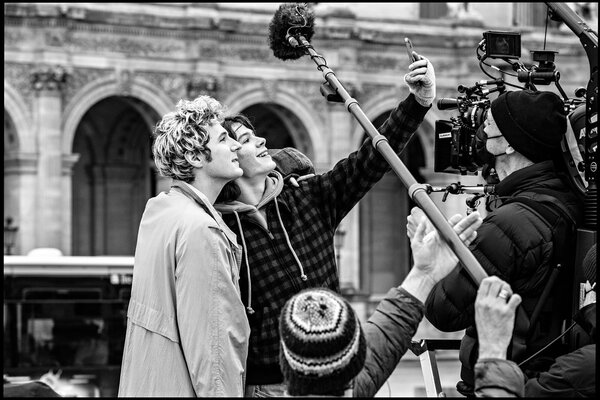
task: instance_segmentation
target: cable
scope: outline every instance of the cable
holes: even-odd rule
[[[573,328],[576,324],[576,322],[573,322],[567,329],[556,338],[549,343],[544,347],[517,365],[520,367],[524,364],[532,359],[548,348],[550,346],[560,339]]]

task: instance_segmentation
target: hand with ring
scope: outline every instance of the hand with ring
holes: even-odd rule
[[[506,359],[506,354],[512,335],[515,319],[516,309],[521,302],[521,297],[517,294],[513,294],[512,290],[508,284],[496,276],[484,278],[479,288],[475,302],[475,318],[479,342],[479,359],[492,358]]]

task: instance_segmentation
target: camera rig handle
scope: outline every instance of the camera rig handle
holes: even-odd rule
[[[454,252],[466,270],[477,285],[488,275],[473,254],[462,241],[429,196],[425,184],[419,184],[389,144],[385,136],[381,135],[361,109],[356,99],[352,98],[337,78],[332,69],[327,66],[324,58],[316,52],[312,46],[301,33],[294,36],[295,46],[303,48],[315,63],[330,87],[341,97],[346,108],[365,130],[371,139],[374,147],[384,158],[408,190],[409,195],[425,213],[439,233]]]
[[[426,184],[425,186],[428,194],[434,192],[445,192],[442,198],[442,202],[446,201],[448,194],[452,194],[456,195],[461,194],[473,194],[475,195],[465,200],[467,207],[467,215],[476,210],[479,204],[479,198],[495,194],[495,185],[487,185],[465,186],[458,183],[452,183],[444,187],[436,187]]]

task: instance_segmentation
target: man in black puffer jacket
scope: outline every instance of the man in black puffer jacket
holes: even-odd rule
[[[489,168],[484,167],[483,174],[489,183],[495,172],[499,181],[495,188],[497,208],[486,217],[470,249],[488,274],[497,276],[508,283],[522,298],[521,319],[517,318],[514,339],[508,357],[521,361],[543,347],[560,334],[562,320],[569,317],[570,309],[559,310],[571,304],[570,278],[572,274],[569,268],[562,268],[550,295],[545,301],[530,335],[527,325],[557,262],[564,265],[573,246],[566,241],[574,236],[575,226],[581,218],[582,203],[561,175],[558,161],[561,140],[566,130],[567,121],[562,100],[553,93],[525,90],[504,93],[491,103],[486,120],[477,134],[484,142],[483,151],[487,153]],[[465,395],[471,395],[474,381],[473,370],[477,357],[477,334],[474,321],[474,303],[478,289],[463,268],[457,268],[435,286],[426,301],[426,317],[434,326],[443,331],[467,330],[462,340],[460,352],[462,382],[458,382],[457,389]],[[559,345],[544,351],[543,355],[522,366],[526,374],[546,369],[555,357],[567,351]]]

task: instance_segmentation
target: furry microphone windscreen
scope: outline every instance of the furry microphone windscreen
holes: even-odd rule
[[[305,3],[283,3],[276,11],[269,25],[269,45],[273,52],[274,56],[282,60],[297,59],[305,55],[305,50],[301,47],[294,47],[289,44],[288,39],[288,34],[293,35],[301,35],[309,42],[314,33],[313,27],[315,18],[313,10]]]

